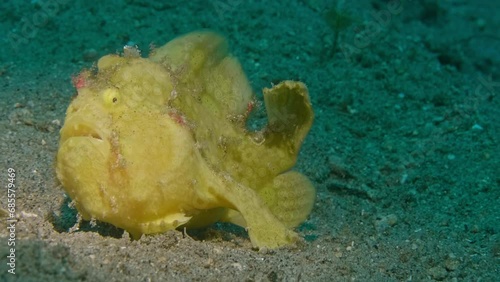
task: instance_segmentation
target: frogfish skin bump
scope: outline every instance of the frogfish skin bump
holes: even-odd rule
[[[112,224],[129,232],[133,238],[140,238],[142,234],[165,232],[179,227],[196,228],[210,225],[217,221],[234,223],[246,228],[253,246],[257,248],[275,248],[294,243],[299,237],[292,229],[305,220],[313,208],[315,189],[307,177],[293,170],[300,147],[312,124],[313,113],[307,88],[302,82],[285,81],[263,91],[268,123],[262,130],[251,131],[246,128],[246,120],[254,102],[253,92],[238,60],[229,53],[226,40],[214,32],[198,31],[177,38],[154,50],[148,58],[141,58],[137,52],[103,56],[98,62],[96,71],[85,70],[77,77],[75,85],[78,93],[68,107],[64,124],[60,132],[60,141],[56,161],[56,175],[84,220],[94,219]]]

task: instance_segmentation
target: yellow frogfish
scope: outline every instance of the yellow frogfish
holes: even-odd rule
[[[64,124],[60,132],[60,142],[56,160],[56,174],[83,219],[106,222],[129,232],[133,238],[140,238],[143,234],[160,233],[180,227],[197,228],[220,222],[230,222],[246,228],[254,248],[276,248],[294,243],[299,237],[292,229],[305,220],[313,208],[315,189],[307,177],[291,169],[295,165],[300,147],[313,122],[313,112],[306,86],[302,82],[286,81],[262,90],[267,116],[267,125],[259,130],[249,130],[246,125],[249,114],[256,100],[249,83],[238,60],[229,53],[227,41],[221,36],[211,31],[198,31],[181,36],[152,51],[148,58],[142,58],[137,50],[129,49],[121,55],[106,55],[97,62],[97,69],[83,71],[74,81],[78,93],[68,107]]]

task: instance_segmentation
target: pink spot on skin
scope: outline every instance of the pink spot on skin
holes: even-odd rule
[[[72,77],[72,81],[73,85],[76,89],[78,89],[82,88],[86,86],[86,73],[83,72],[78,75],[74,77]]]
[[[169,112],[168,115],[176,122],[182,126],[186,126],[186,121],[184,117],[182,115],[175,112]]]
[[[249,103],[248,101],[247,108],[245,115],[248,116],[254,108],[255,104],[255,102],[254,101],[250,101]]]

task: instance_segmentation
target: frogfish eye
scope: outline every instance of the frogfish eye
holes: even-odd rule
[[[118,103],[120,94],[118,90],[113,88],[107,88],[109,89],[104,90],[102,95],[104,102],[105,105],[107,106],[111,106]]]

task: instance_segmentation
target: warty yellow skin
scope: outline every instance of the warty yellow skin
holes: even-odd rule
[[[253,93],[238,61],[228,53],[226,41],[221,36],[209,31],[189,33],[157,49],[149,58],[109,55],[99,59],[97,73],[82,71],[77,96],[68,107],[65,122],[60,134],[60,145],[56,162],[56,174],[84,219],[96,219],[126,229],[135,239],[144,234],[164,232],[181,226],[198,227],[209,225],[217,221],[227,221],[246,227],[254,247],[274,248],[294,243],[298,237],[291,229],[307,219],[314,203],[315,189],[304,175],[290,170],[295,163],[300,146],[312,123],[313,115],[306,86],[299,82],[287,81],[263,91],[269,125],[256,133],[246,130],[245,121],[253,103]]]

